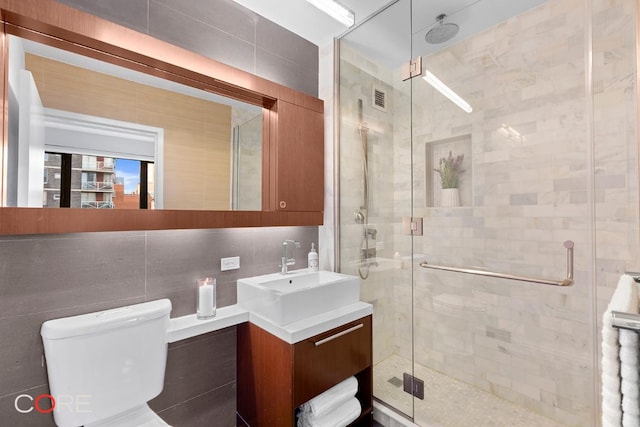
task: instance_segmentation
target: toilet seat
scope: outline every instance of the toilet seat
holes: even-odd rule
[[[128,411],[94,423],[87,424],[85,427],[171,427],[163,420],[146,404]]]

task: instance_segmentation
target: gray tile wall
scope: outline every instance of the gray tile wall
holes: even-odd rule
[[[200,0],[194,1],[170,0],[56,0],[67,5],[209,57],[221,62],[317,97],[318,93],[318,47],[310,42],[247,9],[231,0]]]
[[[37,412],[21,413],[16,409],[16,398],[22,395],[35,397],[48,391],[42,344],[39,332],[41,324],[46,320],[163,298],[170,298],[173,305],[172,317],[193,313],[195,306],[195,279],[205,275],[212,275],[218,278],[218,307],[236,303],[235,285],[237,278],[277,271],[282,239],[300,240],[303,248],[295,252],[298,267],[306,267],[306,254],[311,243],[318,241],[318,227],[282,227],[265,229],[192,230],[7,237],[0,236],[0,415],[2,425],[23,426],[54,426],[51,415]],[[201,0],[188,2],[177,0],[60,0],[66,4],[210,57],[230,65],[315,96],[318,91],[318,50],[316,46],[229,0]],[[235,328],[227,329],[170,345],[164,392],[150,404],[169,424],[179,426],[235,426],[235,365],[236,361]],[[219,272],[220,257],[240,255],[240,271]],[[28,397],[21,397],[17,406],[23,410],[30,407]]]
[[[278,271],[281,252],[281,241],[285,239],[298,239],[303,247],[295,250],[296,268],[306,267],[306,256],[312,242],[317,242],[318,227],[279,227],[270,228],[94,233],[59,235],[0,237],[0,417],[2,425],[23,426],[53,426],[52,416],[34,411],[23,415],[15,407],[17,397],[25,393],[33,398],[48,391],[40,329],[42,323],[47,320],[168,297],[173,304],[172,317],[194,313],[196,301],[195,281],[199,276],[216,276],[218,307],[236,303],[236,282],[238,278]],[[171,344],[169,350],[164,392],[151,402],[151,407],[171,425],[182,426],[235,426],[236,384],[236,331],[233,327],[216,332]],[[240,270],[220,272],[220,257],[240,256]],[[18,398],[18,408],[29,409],[28,398]]]

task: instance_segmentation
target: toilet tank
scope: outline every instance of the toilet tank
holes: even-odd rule
[[[163,389],[167,352],[167,336],[171,303],[167,298],[155,301],[92,313],[52,320],[43,323],[41,330],[48,373],[50,392],[55,400],[54,416],[57,426],[79,426],[99,421],[144,404],[158,395]]]

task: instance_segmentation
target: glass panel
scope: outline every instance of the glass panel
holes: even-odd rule
[[[374,305],[373,325],[374,397],[409,418],[413,418],[413,400],[411,394],[404,392],[403,381],[413,375],[413,344],[411,303],[412,299],[411,236],[403,233],[402,217],[411,217],[411,153],[410,82],[400,78],[401,64],[410,61],[410,1],[399,1],[342,38],[340,44],[340,264],[342,272],[361,277],[361,299]],[[386,56],[384,52],[393,52],[393,59]],[[385,33],[385,38],[371,36]]]
[[[595,206],[595,264],[594,269],[597,287],[592,288],[596,298],[597,309],[594,317],[588,320],[597,326],[597,332],[602,331],[603,314],[624,271],[640,271],[640,248],[638,242],[639,230],[638,153],[638,82],[640,66],[638,54],[639,3],[634,0],[594,0],[590,2],[593,40],[593,159],[595,190],[593,195]],[[634,411],[630,410],[622,423],[610,396],[615,392],[618,380],[615,376],[609,375],[601,380],[607,407],[613,409],[602,414],[603,425],[618,423],[622,425],[634,422]],[[609,367],[617,355],[611,353],[611,345],[597,353],[603,354],[601,368],[609,360]],[[624,384],[620,387],[625,392],[630,389]],[[625,412],[630,408],[625,401]],[[633,394],[627,394],[633,401]]]

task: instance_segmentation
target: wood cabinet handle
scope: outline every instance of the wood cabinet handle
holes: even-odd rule
[[[337,333],[328,337],[315,342],[314,341],[315,346],[319,346],[326,343],[331,341],[337,338],[364,327],[364,326],[363,322],[359,324],[352,327]]]
[[[287,204],[286,201],[280,201],[279,203],[279,207],[282,209],[286,208]]]

